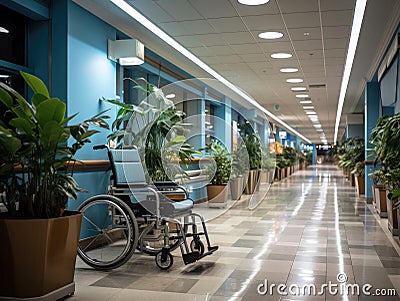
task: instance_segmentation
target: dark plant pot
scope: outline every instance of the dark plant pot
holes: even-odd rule
[[[350,182],[352,187],[355,187],[356,186],[355,181],[355,174],[354,173],[350,173]]]
[[[374,208],[376,208],[376,199],[375,188],[378,186],[374,184],[372,186],[371,184],[372,192],[372,200]]]
[[[47,219],[0,219],[0,265],[1,269],[0,278],[0,299],[13,298],[32,298],[28,300],[56,300],[75,293],[74,274],[78,243],[82,219],[82,215],[78,212],[66,211],[63,217]],[[41,298],[46,295],[46,299]]]
[[[244,180],[242,176],[230,180],[230,186],[231,196],[232,200],[239,200],[243,192],[243,186],[244,186],[243,182]]]
[[[227,203],[228,197],[228,186],[226,185],[214,185],[211,184],[207,185],[208,205],[210,207],[225,207]]]
[[[386,191],[384,187],[385,186],[376,186],[375,188],[376,208],[377,212],[380,216],[380,217],[384,218],[388,217],[387,206],[386,195]]]
[[[359,196],[365,194],[365,178],[361,176],[355,175],[355,179],[357,192]]]
[[[399,214],[399,210],[397,209],[393,209],[393,203],[388,197],[389,192],[387,190],[386,193],[387,208],[388,214],[388,228],[390,232],[391,232],[393,236],[399,236],[400,231],[399,226],[400,217]]]
[[[245,193],[248,194],[253,194],[255,190],[258,183],[260,172],[259,170],[250,170],[249,172],[247,185],[246,185],[245,189]]]

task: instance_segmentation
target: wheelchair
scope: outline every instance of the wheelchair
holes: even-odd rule
[[[94,150],[107,149],[108,155],[111,165],[111,184],[106,195],[96,195],[83,202],[78,209],[83,215],[81,233],[78,248],[78,255],[87,265],[100,270],[109,270],[119,267],[128,261],[136,250],[154,256],[156,264],[160,269],[167,270],[173,265],[173,257],[171,252],[179,247],[185,264],[193,263],[217,251],[219,246],[211,246],[205,222],[202,216],[192,211],[194,203],[189,197],[185,189],[174,182],[162,182],[151,185],[147,183],[138,149],[134,147],[118,149],[110,149],[106,144],[93,147]],[[182,196],[176,201],[170,199],[171,194]],[[201,226],[202,232],[197,231],[197,220]],[[201,237],[206,239],[207,251],[202,241]],[[191,238],[190,244],[186,241]]]

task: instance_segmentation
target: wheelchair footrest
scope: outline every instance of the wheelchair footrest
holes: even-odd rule
[[[212,253],[218,250],[219,246],[210,246],[209,248],[208,246],[208,251]]]
[[[185,264],[189,264],[194,262],[198,260],[200,256],[200,253],[197,251],[195,251],[190,253],[184,254],[182,254],[183,260]]]

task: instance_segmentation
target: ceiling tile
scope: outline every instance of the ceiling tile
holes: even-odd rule
[[[219,56],[218,58],[221,64],[222,63],[236,63],[243,62],[243,60],[237,55],[230,55],[228,56]]]
[[[253,6],[244,5],[240,4],[237,0],[230,0],[231,3],[235,8],[238,12],[240,16],[247,16],[262,15],[279,14],[279,10],[275,0],[270,0],[267,4],[263,5]]]
[[[345,10],[347,9],[354,10],[355,6],[356,0],[334,0],[336,1],[328,0],[320,0],[321,7],[321,11],[336,10]]]
[[[353,13],[353,11],[349,10],[343,10],[339,11],[329,11],[323,12],[321,13],[322,25],[325,26],[337,26],[348,25],[352,23]]]
[[[214,56],[214,55],[211,50],[207,47],[203,46],[199,47],[192,47],[188,48],[189,51],[198,56],[203,57]]]
[[[193,35],[193,37],[194,37],[200,41],[203,45],[208,46],[214,46],[227,45],[226,41],[224,40],[220,34],[207,34],[203,35]]]
[[[267,62],[258,62],[254,63],[250,62],[246,62],[249,67],[253,70],[273,70],[271,64]]]
[[[279,68],[291,66],[298,68],[298,60],[294,58],[290,58],[292,59],[270,59],[270,61],[271,65],[275,67],[275,68]]]
[[[231,18],[224,18],[212,19],[208,19],[209,24],[214,28],[216,32],[222,33],[226,32],[237,32],[237,31],[241,32],[246,31],[246,28],[243,23],[240,17],[233,17]]]
[[[222,33],[221,35],[222,37],[227,43],[232,44],[238,44],[253,43],[255,42],[254,38],[251,33],[250,34],[247,30],[246,32],[242,32],[226,33]]]
[[[348,38],[349,39],[351,31],[351,26],[349,25],[345,26],[325,26],[323,27],[323,31],[324,39],[344,38]]]
[[[192,35],[190,36],[180,36],[176,37],[176,40],[185,47],[199,47],[203,46],[203,44],[199,39],[195,38],[199,36],[198,35],[196,36]]]
[[[244,54],[253,53],[251,54],[258,53],[263,53],[263,50],[256,44],[252,44],[248,43],[250,44],[232,44],[230,45],[233,50],[238,54]]]
[[[137,0],[128,2],[135,8],[141,12],[146,16],[152,20],[157,23],[166,22],[171,22],[176,21],[173,16],[169,15],[166,11],[159,6],[158,6],[156,2],[145,0]]]
[[[276,30],[278,29],[285,28],[282,18],[280,14],[276,14],[278,15],[265,15],[249,16],[243,17],[243,20],[250,30],[257,31],[262,31],[260,32],[267,31]]]
[[[305,72],[304,75],[306,79],[315,78],[321,78],[319,79],[324,80],[325,76],[325,74],[322,70],[322,72]]]
[[[343,58],[345,57],[347,53],[347,49],[345,48],[341,49],[329,49],[325,50],[325,57],[328,58]]]
[[[242,61],[249,62],[264,62],[268,60],[266,56],[267,55],[261,54],[246,54],[244,55],[240,55],[240,57],[244,60]]]
[[[322,50],[303,50],[301,51],[296,51],[296,53],[300,60],[306,60],[311,59],[309,60],[319,59],[323,59],[323,54]]]
[[[324,66],[324,61],[322,56],[318,58],[316,57],[314,57],[314,58],[310,56],[300,61],[302,67],[313,66]],[[308,52],[305,53],[308,54]],[[301,55],[303,55],[302,53]]]
[[[311,27],[316,27],[320,26],[320,20],[319,13],[317,12],[311,12],[307,13],[302,13],[284,14],[283,17],[285,21],[287,28]]]
[[[289,42],[266,42],[262,43],[259,43],[260,47],[265,51],[269,53],[276,52],[293,52],[293,48],[291,43]]]
[[[296,28],[288,29],[292,41],[299,40],[300,40],[321,39],[321,28],[319,27],[307,27],[303,28]],[[304,35],[304,33],[308,33],[310,35]]]
[[[232,17],[237,16],[237,12],[228,0],[217,0],[219,1],[211,0],[190,0],[190,2],[195,9],[205,18],[211,18]]]
[[[209,64],[210,67],[218,71],[230,71],[232,70],[230,66],[226,64],[220,64],[216,63],[218,64]]]
[[[214,33],[213,29],[206,21],[202,20],[196,20],[196,21],[174,22],[168,23],[164,23],[160,24],[161,28],[165,30],[168,34],[175,37],[176,36],[186,35],[205,34]]]
[[[302,64],[302,68],[303,72],[324,72],[325,68],[323,65],[316,65],[314,64],[306,66]]]
[[[326,51],[326,49],[343,48],[347,48],[349,40],[346,38],[342,38],[340,39],[324,39],[324,47]]]
[[[293,41],[293,44],[296,51],[305,50],[322,49],[322,40],[308,40],[306,41]]]
[[[344,65],[345,61],[345,59],[343,58],[327,58],[326,57],[325,62],[327,66],[332,65]]]
[[[203,18],[192,6],[188,1],[184,0],[158,0],[156,3],[167,12],[172,16],[174,17],[176,21],[181,21],[194,20],[203,19]]]
[[[244,62],[240,63],[230,63],[224,64],[227,66],[232,70],[234,71],[249,70],[250,70],[249,66]]]
[[[289,0],[277,0],[278,6],[279,6],[282,13],[288,13],[309,12],[318,12],[319,10],[318,4],[318,0],[297,1]]]
[[[232,55],[233,53],[233,49],[228,46],[209,46],[211,47],[207,47],[209,51],[210,52],[217,56],[224,55]]]

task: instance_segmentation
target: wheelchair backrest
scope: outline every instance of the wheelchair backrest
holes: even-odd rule
[[[146,180],[140,156],[138,150],[135,148],[128,148],[124,149],[110,149],[110,159],[115,179],[115,186],[126,185],[146,185]]]

